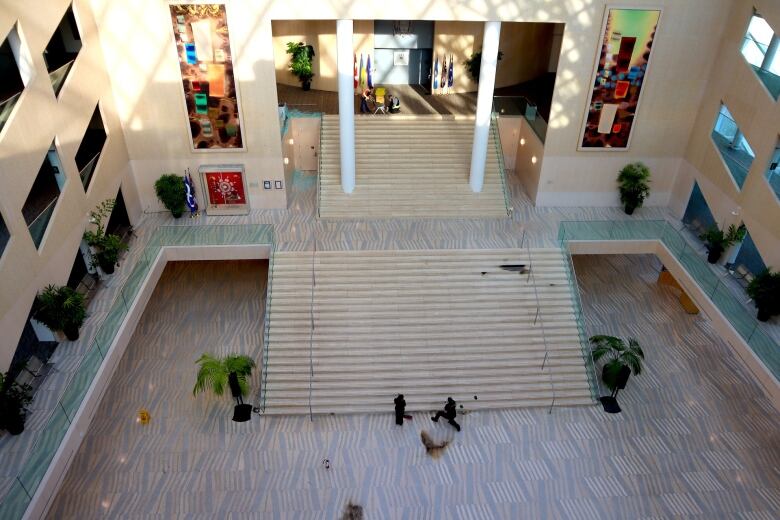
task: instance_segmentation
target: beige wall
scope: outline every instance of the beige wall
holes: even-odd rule
[[[676,188],[675,198],[686,203],[694,180],[698,182],[717,222],[729,222],[735,219],[730,213],[738,209],[765,262],[775,268],[780,268],[780,206],[764,176],[780,133],[780,104],[772,99],[739,51],[754,7],[760,12],[776,32],[780,32],[780,4],[775,0],[736,0],[727,12],[730,21],[716,47],[718,59],[717,66],[704,90],[700,109],[694,119],[694,124],[685,155],[684,178]],[[721,101],[725,103],[754,151],[756,158],[741,191],[737,188],[710,136]]]
[[[274,20],[272,24],[273,32],[273,47],[276,78],[277,83],[298,87],[302,86],[300,82],[289,70],[290,57],[286,52],[287,43],[301,41],[314,46],[315,54],[313,62],[313,70],[315,75],[312,81],[312,89],[337,92],[336,31],[336,20]],[[355,20],[353,30],[353,39],[355,52],[359,59],[360,53],[373,55],[373,21],[367,20]]]
[[[81,34],[83,47],[57,99],[54,95],[42,56],[42,52],[69,5],[71,0],[49,0],[44,10],[38,3],[4,2],[0,12],[0,38],[5,38],[15,23],[31,58],[33,74],[18,102],[13,115],[0,134],[0,210],[12,236],[0,262],[0,371],[8,368],[36,293],[49,283],[65,284],[67,279],[87,221],[87,212],[104,199],[115,196],[121,184],[131,218],[135,223],[139,205],[127,166],[128,156],[89,2],[85,0],[73,0],[73,9]],[[48,149],[54,139],[67,178],[40,249],[36,250],[21,212],[24,203]],[[74,157],[98,100],[108,136],[100,161],[87,193],[83,190]]]

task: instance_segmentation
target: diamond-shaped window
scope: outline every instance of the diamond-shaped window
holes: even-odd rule
[[[741,51],[743,55],[755,72],[759,79],[776,101],[780,95],[780,37],[760,14],[756,13],[752,17],[743,40]]]
[[[85,191],[88,189],[107,137],[99,107],[99,104],[95,109],[76,154],[75,161],[79,171],[83,186]]]
[[[0,214],[0,258],[1,258],[7,244],[10,239],[10,233],[7,227],[3,218],[2,214]]]
[[[17,60],[19,45],[19,41],[15,27],[0,45],[0,132],[10,116],[25,85],[19,70]]]
[[[731,114],[725,105],[721,103],[720,110],[711,135],[714,142],[722,157],[727,168],[738,187],[742,188],[755,156],[753,151]]]
[[[774,151],[766,172],[765,175],[767,181],[774,192],[776,197],[780,202],[780,139]]]
[[[82,46],[81,38],[73,12],[72,6],[69,6],[46,47],[43,55],[55,95],[58,95],[69,73]]]
[[[63,186],[66,180],[55,148],[53,144],[43,161],[29,194],[22,208],[23,215],[36,248],[40,247]]]

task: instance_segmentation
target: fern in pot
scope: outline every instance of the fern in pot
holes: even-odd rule
[[[125,250],[129,247],[122,242],[120,236],[113,234],[106,234],[104,222],[110,215],[115,205],[115,199],[107,199],[100,204],[96,210],[90,212],[90,222],[95,225],[95,230],[86,230],[83,237],[86,242],[92,249],[92,267],[99,266],[104,273],[108,274],[112,274],[118,262],[118,258],[121,251]]]
[[[312,59],[315,55],[313,47],[302,42],[288,42],[286,53],[292,56],[289,66],[289,71],[298,78],[302,85],[302,89],[307,92],[311,87],[311,81],[314,76],[313,69],[313,63]]]
[[[620,200],[624,207],[625,213],[629,215],[633,214],[634,210],[642,206],[650,191],[649,183],[650,173],[649,168],[641,162],[637,162],[628,164],[622,168],[617,179],[619,187]]]
[[[28,412],[27,407],[32,400],[31,387],[25,384],[21,385],[8,379],[8,372],[4,374],[0,373],[0,429],[6,430],[12,435],[17,435],[23,433],[25,421]]]
[[[35,318],[53,331],[62,331],[69,340],[74,341],[79,338],[79,329],[87,317],[84,296],[67,286],[47,285],[43,291],[36,296],[35,309]]]
[[[720,259],[724,251],[733,244],[744,239],[746,231],[745,228],[731,225],[725,233],[716,226],[712,226],[698,237],[705,242],[708,252],[708,262],[714,264]]]
[[[750,282],[747,288],[747,293],[753,300],[758,310],[757,319],[763,322],[767,321],[773,316],[780,314],[780,272],[772,272],[768,267]]]
[[[171,213],[174,218],[179,218],[183,214],[185,207],[186,188],[182,177],[174,174],[163,174],[155,183],[154,187],[158,198]]]

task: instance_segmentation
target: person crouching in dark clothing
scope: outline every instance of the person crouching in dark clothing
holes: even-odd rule
[[[395,420],[397,425],[403,425],[405,410],[406,400],[405,402],[403,394],[399,394],[394,400],[395,406]]]
[[[447,402],[444,407],[444,411],[438,411],[435,416],[430,419],[436,423],[441,416],[447,419],[449,424],[451,425],[459,432],[461,428],[455,420],[456,414],[456,402],[450,397],[448,397]]]

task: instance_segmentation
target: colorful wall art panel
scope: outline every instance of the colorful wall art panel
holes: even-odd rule
[[[584,126],[580,149],[613,149],[624,150],[629,147],[631,133],[634,125],[640,96],[646,76],[652,48],[661,11],[641,9],[620,9],[607,7],[604,28],[604,34],[592,83],[593,88]]]
[[[249,213],[249,204],[246,193],[246,182],[244,169],[242,165],[201,166],[199,170],[206,199],[206,213],[213,215],[240,215]]]
[[[194,149],[208,149],[243,148],[237,93],[234,77],[225,6],[220,4],[170,5],[174,34],[179,59],[191,135]]]

